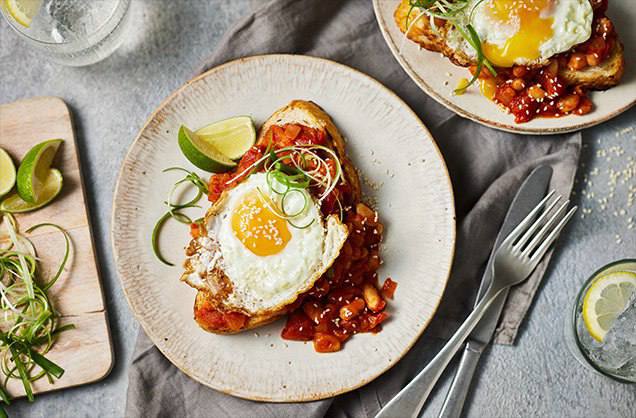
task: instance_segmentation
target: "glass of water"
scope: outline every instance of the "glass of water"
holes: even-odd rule
[[[577,297],[566,328],[566,337],[571,351],[581,364],[590,367],[604,375],[619,381],[636,384],[636,259],[625,259],[606,265],[593,274],[586,282]]]
[[[61,64],[71,66],[82,66],[92,64],[107,57],[118,48],[123,39],[129,19],[130,0],[0,0],[3,4],[2,14],[10,25],[26,42],[44,53],[52,60]],[[35,12],[28,26],[16,19],[23,3]],[[15,9],[9,10],[12,4]]]

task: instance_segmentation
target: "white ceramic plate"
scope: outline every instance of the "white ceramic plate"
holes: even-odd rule
[[[222,65],[190,81],[171,96],[153,113],[131,147],[122,167],[114,198],[112,239],[117,267],[125,293],[135,315],[151,339],[168,359],[190,377],[215,389],[249,399],[275,401],[305,401],[328,397],[356,388],[372,380],[397,362],[415,342],[433,316],[445,287],[454,251],[455,228],[452,189],[444,162],[429,132],[412,111],[395,95],[373,79],[342,65],[322,59],[287,55],[268,55],[242,59]],[[386,239],[382,254],[385,262],[379,277],[391,276],[400,284],[390,307],[392,318],[380,333],[358,335],[348,341],[342,351],[331,354],[315,354],[313,345],[281,340],[282,320],[257,330],[230,336],[220,336],[204,332],[194,322],[192,309],[195,291],[179,281],[181,268],[164,266],[153,255],[150,244],[152,227],[166,209],[162,204],[178,174],[162,173],[163,169],[172,166],[192,167],[182,155],[177,144],[177,131],[181,123],[193,128],[236,115],[250,114],[259,125],[272,113],[293,99],[310,99],[321,105],[332,117],[347,140],[348,153],[367,180],[380,186],[369,191],[386,226]],[[162,253],[179,265],[184,257],[183,249],[189,239],[188,227],[169,221],[161,236]]]
[[[466,94],[460,96],[452,95],[459,79],[470,75],[467,69],[453,65],[449,60],[440,54],[422,49],[415,43],[405,38],[395,23],[393,14],[400,0],[373,0],[376,17],[384,37],[393,54],[403,68],[421,89],[441,104],[461,116],[491,127],[506,131],[531,134],[551,134],[575,131],[598,124],[616,116],[627,110],[636,103],[636,56],[634,49],[636,42],[636,10],[634,0],[610,0],[608,15],[614,23],[620,39],[625,47],[626,72],[620,84],[613,88],[603,92],[592,92],[590,96],[595,106],[595,110],[587,115],[579,116],[575,115],[558,118],[538,118],[523,124],[516,124],[512,115],[506,113],[494,103],[483,96],[476,87],[469,90]]]

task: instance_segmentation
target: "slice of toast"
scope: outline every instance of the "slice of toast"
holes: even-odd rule
[[[272,125],[284,125],[289,123],[293,123],[302,125],[317,129],[325,130],[329,135],[329,143],[327,146],[335,151],[338,156],[343,170],[345,181],[349,184],[354,202],[360,201],[361,193],[359,177],[355,168],[347,157],[345,147],[345,141],[341,134],[328,114],[316,104],[310,101],[298,100],[294,100],[286,106],[277,111],[264,123],[259,132],[257,144],[261,144],[265,139],[265,135]]]
[[[559,70],[559,76],[569,85],[578,85],[593,90],[604,90],[612,87],[618,84],[623,75],[625,66],[623,45],[617,41],[609,57],[599,65],[580,70],[571,70],[565,66]]]
[[[452,61],[455,65],[467,67],[476,63],[472,58],[468,56],[462,51],[452,48],[446,41],[447,35],[451,28],[450,23],[442,21],[433,30],[429,17],[420,13],[417,8],[411,9],[410,0],[401,0],[394,13],[395,21],[402,33],[406,33],[406,37],[428,50],[441,53]],[[568,85],[579,85],[586,88],[596,90],[603,90],[617,85],[624,72],[624,51],[622,45],[618,40],[609,58],[599,65],[581,70],[572,70],[564,66],[559,69],[559,74]],[[407,22],[409,27],[407,34]]]
[[[346,155],[344,139],[327,113],[317,105],[311,101],[294,100],[286,106],[278,110],[264,123],[259,132],[256,144],[261,145],[265,140],[265,136],[270,128],[275,125],[296,124],[322,130],[328,134],[326,146],[334,151],[338,157],[342,167],[344,179],[349,185],[354,202],[359,202],[361,193],[359,177],[355,168]],[[256,315],[249,315],[244,324],[238,329],[221,326],[217,320],[210,324],[210,319],[215,320],[214,311],[224,311],[223,303],[210,292],[209,283],[218,283],[223,281],[222,272],[216,271],[204,274],[215,275],[211,277],[191,278],[196,270],[188,258],[184,264],[185,271],[180,279],[198,290],[194,305],[194,313],[195,319],[199,326],[209,332],[221,334],[231,334],[244,331],[268,324],[288,312],[290,305],[282,306],[275,310],[260,312]],[[214,214],[219,204],[226,196],[225,191],[219,199],[208,211],[206,217]],[[194,252],[199,244],[193,239],[188,247]]]

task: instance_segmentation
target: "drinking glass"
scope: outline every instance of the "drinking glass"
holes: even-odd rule
[[[2,14],[11,27],[30,45],[41,51],[52,60],[63,65],[74,66],[82,66],[92,64],[107,57],[118,48],[122,41],[129,22],[130,0],[42,0],[37,13],[27,28],[15,20],[7,8],[5,0],[2,0]]]
[[[632,295],[631,299],[624,311],[615,319],[602,342],[595,340],[588,331],[585,325],[582,312],[585,295],[595,279],[608,273],[617,272],[631,272],[636,273],[636,259],[627,259],[614,262],[602,267],[587,280],[579,292],[566,325],[566,340],[571,352],[581,364],[618,381],[626,383],[636,383],[636,294]]]

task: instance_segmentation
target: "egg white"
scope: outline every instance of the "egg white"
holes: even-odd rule
[[[229,190],[216,209],[216,215],[209,217],[207,224],[208,237],[199,239],[200,248],[190,261],[196,270],[189,281],[201,284],[209,281],[201,280],[202,276],[217,269],[221,269],[231,283],[233,290],[227,297],[225,301],[226,306],[254,314],[275,310],[294,301],[299,294],[310,289],[316,280],[321,276],[337,257],[347,236],[347,229],[335,215],[322,219],[319,204],[304,190],[308,203],[303,213],[294,219],[295,225],[305,225],[313,221],[308,227],[300,229],[287,224],[292,237],[280,253],[266,256],[259,256],[250,251],[236,236],[233,230],[231,221],[232,215],[244,196],[258,188],[275,199],[276,195],[270,191],[265,174],[258,173],[252,175],[233,189]],[[302,199],[294,198],[289,201],[296,200],[296,204],[303,204]],[[296,210],[288,207],[288,212],[292,213]]]
[[[589,0],[555,0],[554,6],[549,14],[542,14],[542,18],[553,17],[552,29],[554,34],[539,46],[540,58],[533,60],[529,60],[523,57],[515,58],[515,64],[522,65],[531,65],[544,63],[552,56],[566,51],[590,38],[592,30],[593,11]],[[466,9],[466,15],[460,18],[465,24],[471,23],[478,35],[482,43],[488,43],[503,47],[507,40],[515,34],[518,29],[516,23],[504,24],[491,16],[488,10],[490,1],[472,0]],[[448,35],[447,42],[451,48],[462,51],[471,58],[476,59],[476,52],[463,38],[457,30],[451,30]],[[472,19],[467,15],[473,10]]]

